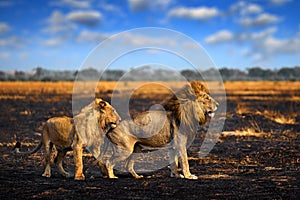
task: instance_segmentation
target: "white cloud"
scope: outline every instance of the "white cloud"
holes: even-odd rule
[[[242,1],[238,1],[238,2],[230,6],[229,11],[230,13],[234,13],[242,10],[246,4],[246,2]]]
[[[47,25],[47,27],[42,30],[47,33],[52,33],[52,34],[69,31],[74,30],[76,27],[72,24],[65,18],[64,14],[59,11],[55,10],[56,11],[53,11],[50,17],[46,19]]]
[[[276,36],[278,29],[276,26],[270,27],[257,32],[253,32],[252,29],[244,29],[240,32],[232,32],[232,30],[221,30],[205,38],[205,42],[208,44],[230,43],[234,48],[241,48],[240,55],[251,58],[255,62],[261,61],[264,62],[278,56],[287,55],[295,55],[300,54],[300,24],[299,29],[294,36],[285,38]],[[240,1],[231,6],[228,11],[225,11],[223,16],[233,16],[241,26],[245,27],[254,28],[258,27],[261,28],[267,27],[271,25],[275,25],[283,19],[283,18],[277,15],[265,12],[264,8],[261,5],[250,2]],[[273,4],[281,5],[290,1],[291,0],[272,0]]]
[[[114,4],[110,4],[103,1],[103,3],[102,1],[99,5],[103,10],[107,11],[115,16],[118,15],[123,17],[126,16],[125,14],[120,7]]]
[[[94,43],[98,43],[104,40],[109,37],[109,34],[107,34],[96,32],[92,32],[85,30],[81,32],[80,33],[77,38],[76,41],[81,43],[90,42]]]
[[[129,8],[133,11],[144,11],[150,9],[154,9],[158,8],[159,9],[164,9],[168,7],[172,2],[172,0],[151,0],[153,1],[147,0],[128,0]]]
[[[102,18],[102,14],[100,12],[96,11],[74,11],[70,13],[66,16],[66,19],[79,24],[88,26],[92,27],[93,26],[97,26],[100,22]]]
[[[258,27],[265,26],[270,24],[275,23],[280,21],[280,18],[274,15],[273,15],[266,13],[262,13],[255,18],[251,18],[247,17],[241,19],[240,22],[241,25],[247,27]]]
[[[51,15],[47,20],[50,24],[56,24],[60,23],[65,20],[65,18],[63,14],[59,11],[55,10],[56,11],[53,11]]]
[[[128,0],[129,6],[131,10],[135,11],[139,11],[146,10],[149,6],[148,2],[143,0]]]
[[[181,45],[184,47],[188,49],[199,49],[199,44],[194,42],[185,42]]]
[[[8,24],[1,22],[0,23],[0,35],[7,33],[11,30],[11,28]]]
[[[240,41],[246,42],[250,42],[252,46],[252,52],[251,50],[252,55],[259,53],[265,58],[267,58],[278,55],[296,53],[300,53],[300,39],[296,36],[289,39],[284,38],[280,39],[274,37],[275,32],[276,34],[277,28],[273,27],[259,32],[248,34],[241,34],[239,37]]]
[[[120,8],[117,6],[113,4],[110,4],[103,2],[100,4],[100,7],[107,11],[116,12],[120,12]]]
[[[198,20],[207,20],[209,19],[217,16],[220,15],[220,11],[216,8],[202,7],[195,7],[191,8],[183,7],[177,7],[179,8],[175,8],[169,11],[168,14],[169,17],[184,18]]]
[[[107,11],[112,11],[113,12],[121,10],[116,6],[112,4],[102,3],[100,4],[101,8],[102,8]]]
[[[277,38],[274,36],[277,31],[277,27],[272,27],[262,31],[249,33],[233,33],[227,30],[222,30],[206,38],[205,42],[209,44],[217,44],[226,42],[230,42],[234,45],[239,45],[245,48],[240,51],[241,55],[251,58],[254,62],[261,61],[265,61],[276,56],[296,54],[300,54],[300,39],[298,36],[299,33],[296,33],[294,37],[288,38]]]
[[[271,3],[275,5],[282,5],[292,1],[293,0],[270,0]]]
[[[75,8],[81,8],[81,9],[85,8],[89,8],[91,7],[90,5],[90,1],[82,0],[61,0],[59,1],[50,3],[52,4],[50,5],[57,6],[65,6]]]
[[[146,45],[148,44],[152,46],[155,45],[159,46],[163,45],[170,46],[175,46],[176,44],[176,40],[175,42],[172,38],[162,37],[157,37],[147,36],[138,34],[134,34],[126,33],[128,34],[124,34],[122,41],[126,41],[127,44],[135,46]]]
[[[263,62],[278,56],[296,54],[294,55],[300,54],[300,39],[297,37],[281,39],[275,37],[271,34],[267,34],[266,35],[267,31],[262,31],[265,33],[258,33],[252,35],[252,37],[249,37],[249,41],[251,41],[251,49],[250,49],[243,55],[249,57],[255,62],[259,61]],[[264,35],[263,37],[257,37],[255,36],[259,35],[261,36]]]
[[[83,25],[91,27],[96,26],[101,23],[102,15],[100,12],[96,11],[73,11],[65,15],[60,11],[56,10],[54,10],[51,14],[46,20],[47,25],[43,30],[44,32],[53,34],[60,33],[69,32],[74,30],[77,28],[76,25],[77,24]]]
[[[232,41],[234,38],[234,34],[231,32],[227,30],[222,30],[212,35],[207,37],[205,40],[206,43],[211,44],[223,43],[225,42]]]
[[[164,9],[171,5],[172,4],[172,0],[153,0],[155,1],[151,1],[154,8],[155,7],[160,8],[164,8]]]
[[[19,49],[23,47],[25,42],[24,40],[16,36],[9,36],[11,37],[1,38],[0,41],[0,48],[8,48]]]
[[[257,46],[263,48],[263,49],[266,53],[271,55],[274,54],[287,54],[300,53],[300,40],[299,38],[285,39],[278,39],[271,36],[269,37],[268,37],[261,43],[257,44]]]
[[[255,41],[267,38],[268,37],[275,33],[277,30],[277,28],[275,27],[271,27],[259,32],[248,33],[244,33],[236,34],[235,38],[239,41],[243,42],[254,41]]]
[[[255,57],[256,54],[261,54],[262,58],[266,60],[275,56],[281,55],[300,54],[300,40],[298,36],[297,38],[297,33],[294,37],[288,38],[277,38],[273,35],[276,33],[277,29],[275,28],[271,28],[260,32],[251,34],[249,38],[251,42],[252,46],[251,52],[248,54]]]
[[[76,24],[84,25],[90,27],[95,26],[99,24],[102,17],[101,13],[94,11],[74,11],[67,14],[64,14],[57,10],[52,12],[51,16],[46,20],[47,26],[43,30],[44,32],[49,34],[51,36],[48,38],[43,38],[40,43],[44,46],[51,47],[60,46],[66,42],[67,40],[79,42],[92,42],[96,41],[98,42],[104,39],[104,36],[100,36],[100,34],[95,33],[86,31],[82,31],[78,33],[74,30],[79,30],[79,28]]]
[[[57,38],[52,38],[44,40],[42,43],[42,45],[49,47],[51,47],[60,46],[63,42],[64,41],[63,37],[55,37]]]
[[[260,5],[252,3],[248,3],[244,1],[239,1],[231,6],[229,10],[230,13],[235,13],[237,12],[241,14],[242,15],[247,15],[260,13],[264,10],[263,9]]]
[[[261,8],[262,7],[256,4],[250,4],[246,6],[243,11],[245,15],[246,14],[254,14],[262,12],[264,10]]]

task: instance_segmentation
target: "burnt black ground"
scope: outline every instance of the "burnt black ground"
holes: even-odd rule
[[[261,136],[221,136],[219,141],[209,155],[203,159],[193,158],[193,149],[189,150],[191,172],[200,178],[196,180],[170,178],[168,167],[152,172],[146,173],[145,178],[137,180],[133,178],[128,174],[118,173],[119,179],[114,180],[102,178],[98,167],[92,166],[93,158],[89,157],[84,157],[84,167],[86,171],[86,181],[77,181],[61,177],[53,166],[53,175],[50,179],[41,176],[44,169],[42,157],[43,150],[32,156],[18,156],[11,153],[15,141],[14,135],[24,143],[38,144],[39,136],[33,133],[38,124],[53,116],[67,115],[71,117],[71,95],[45,94],[26,94],[26,99],[0,99],[0,106],[0,199],[184,199],[286,199],[300,199],[300,134],[299,124],[279,124],[268,119],[261,115],[251,113],[240,115],[234,112],[236,104],[229,101],[227,117],[224,129],[226,131],[234,131],[248,127],[254,129],[258,127],[251,127],[251,120],[256,123],[260,130],[266,132]],[[70,153],[65,160],[65,167],[70,171],[74,170],[74,162]],[[34,146],[22,146],[23,150],[30,149]],[[287,102],[283,102],[279,105],[286,106]],[[260,105],[268,104],[268,102],[260,102]],[[299,108],[299,103],[293,105]],[[11,96],[16,94],[5,94]]]

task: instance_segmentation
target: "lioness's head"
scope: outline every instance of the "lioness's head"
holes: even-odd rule
[[[114,108],[109,103],[105,101],[100,98],[96,98],[95,101],[95,109],[99,111],[100,115],[99,120],[100,125],[103,130],[108,130],[112,128],[115,128],[119,122],[120,122],[121,118]]]

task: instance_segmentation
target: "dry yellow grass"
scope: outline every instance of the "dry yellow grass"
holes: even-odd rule
[[[262,112],[257,111],[256,115],[257,114],[264,115],[265,117],[270,119],[271,120],[277,122],[275,123],[284,124],[296,124],[296,119],[295,119],[297,115],[296,113],[283,114],[277,111],[267,110],[266,110]]]
[[[286,81],[272,82],[273,81],[240,82],[225,82],[224,85],[227,92],[238,94],[253,93],[251,94],[266,92],[284,91],[288,90],[289,91],[299,91],[300,86],[300,82],[290,82]],[[14,90],[16,89],[24,91],[39,91],[46,88],[53,89],[64,89],[64,91],[72,91],[74,82],[0,82],[0,91]],[[99,88],[104,87],[107,89],[112,89],[116,86],[117,82],[98,82]],[[120,86],[124,86],[120,88],[134,87],[144,82],[121,82]],[[183,84],[179,82],[168,82],[167,81],[168,85],[179,86]],[[209,86],[216,87],[219,83],[209,83]],[[158,84],[161,82],[156,82],[154,83]],[[89,83],[88,81],[83,83]]]
[[[272,81],[249,81],[245,82],[239,81],[235,81],[237,82],[226,82],[224,83],[226,90],[231,92],[234,93],[248,94],[249,93],[253,94],[260,93],[265,93],[263,94],[270,93],[279,92],[288,90],[291,91],[299,91],[300,85],[300,81],[296,82],[286,81],[280,81],[276,82]]]
[[[18,92],[21,93],[26,94],[34,92],[45,93],[58,93],[56,94],[62,93],[66,94],[71,94],[73,90],[73,82],[0,82],[0,94],[13,92],[14,93]]]
[[[236,102],[237,106],[235,109],[236,114],[253,113],[263,115],[270,119],[279,123],[295,123],[295,116],[297,115],[297,111],[291,110],[294,108],[288,108],[290,113],[281,113],[272,107],[273,102],[288,101],[296,103],[300,101],[300,82],[285,82],[287,81],[277,82],[264,81],[260,82],[226,82],[224,85],[228,94],[227,98],[229,101]],[[151,83],[139,82],[77,82],[77,86],[82,91],[81,95],[95,93],[101,96],[110,96],[113,91],[116,90],[124,92],[129,91],[136,97],[145,98],[155,98],[155,95],[167,94],[182,87],[184,83],[180,82],[168,82],[166,83],[160,82]],[[33,93],[37,94],[42,93],[65,94],[72,95],[74,83],[72,82],[0,82],[0,99],[24,99],[26,95]],[[268,101],[271,108],[264,111],[255,110],[250,104],[254,101]],[[218,88],[221,83],[208,83],[212,89]],[[131,89],[135,90],[133,94]]]

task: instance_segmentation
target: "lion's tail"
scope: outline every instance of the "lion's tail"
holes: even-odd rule
[[[39,143],[32,151],[24,152],[20,151],[21,146],[21,142],[17,141],[13,149],[13,150],[16,154],[27,155],[33,154],[35,153],[42,147],[43,143],[42,138]],[[38,131],[43,131],[43,130],[45,127],[46,122],[42,122],[40,126],[38,127]],[[15,137],[16,139],[16,136]]]
[[[14,150],[16,154],[28,155],[36,153],[42,146],[43,144],[42,139],[37,146],[31,151],[25,152],[20,151],[21,145],[21,143],[20,142],[16,142],[16,144],[13,150]]]

